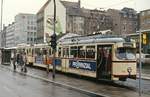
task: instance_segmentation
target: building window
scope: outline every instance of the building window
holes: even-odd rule
[[[145,12],[144,12],[141,13],[143,17],[145,14]]]
[[[150,11],[146,12],[149,14],[147,15],[150,15]]]
[[[36,30],[36,27],[34,27],[34,30]]]
[[[22,16],[22,19],[25,19],[25,16]]]
[[[147,23],[150,24],[150,19],[147,19]]]
[[[27,29],[30,30],[30,28],[31,27],[27,26]]]

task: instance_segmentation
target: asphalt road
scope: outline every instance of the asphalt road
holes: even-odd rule
[[[6,85],[5,86],[1,85],[1,78],[5,77],[4,75],[6,74],[7,75],[6,78],[4,78],[5,80],[10,80],[8,79],[8,76],[10,76],[10,78],[17,79],[19,81],[15,86],[12,86],[12,87],[16,87],[17,84],[17,87],[21,87],[21,86],[18,86],[18,84],[20,82],[20,84],[25,84],[23,87],[25,86],[26,88],[24,88],[22,89],[23,91],[27,91],[25,93],[23,93],[23,96],[19,94],[20,93],[22,94],[21,92],[16,92],[16,94],[17,96],[11,96],[11,97],[33,97],[33,96],[36,96],[36,97],[98,97],[96,95],[92,95],[92,94],[85,94],[83,92],[80,92],[73,89],[62,85],[56,85],[51,82],[51,81],[54,81],[54,83],[66,84],[65,85],[70,85],[70,86],[76,87],[81,89],[87,90],[92,92],[100,94],[105,95],[109,97],[138,97],[138,79],[136,80],[129,79],[124,83],[125,86],[129,87],[129,88],[111,85],[107,83],[95,83],[94,81],[90,81],[86,79],[78,78],[78,77],[76,78],[76,77],[68,76],[63,74],[56,73],[56,78],[55,79],[52,79],[52,73],[51,72],[48,75],[45,70],[40,70],[35,68],[30,68],[30,67],[28,69],[27,75],[20,75],[20,70],[19,68],[17,68],[17,73],[14,73],[12,72],[13,71],[11,66],[0,65],[0,85],[3,86],[5,91],[10,91],[14,92],[14,90],[17,91],[21,91],[21,89],[16,90],[14,89],[14,90],[10,86],[9,87],[6,87],[7,86],[7,83],[11,84],[14,84],[15,81],[14,80],[10,82],[6,82]],[[149,91],[150,92],[150,80],[142,80],[142,91],[144,92],[142,93],[142,97],[150,97]],[[2,96],[2,97],[8,97],[8,96]],[[20,80],[22,80],[22,83],[20,82]],[[1,89],[0,89],[0,93],[1,93]],[[29,76],[32,76],[32,77],[29,77]],[[47,80],[50,80],[50,81],[47,81]],[[131,89],[131,88],[134,88],[134,89]],[[37,78],[38,77],[38,79]],[[0,96],[1,97],[1,95]]]
[[[0,68],[0,97],[92,97],[92,95],[88,95],[81,92],[72,90],[72,89],[61,87],[51,83],[37,79],[24,75],[21,75],[17,73],[9,71],[9,70],[2,68]]]

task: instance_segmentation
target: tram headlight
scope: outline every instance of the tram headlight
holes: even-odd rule
[[[132,68],[130,67],[128,67],[127,70],[129,74],[132,72]]]

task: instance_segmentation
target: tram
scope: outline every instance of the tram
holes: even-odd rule
[[[119,80],[124,81],[128,78],[136,79],[136,47],[135,43],[131,42],[127,42],[122,38],[120,38],[112,36],[112,37],[97,35],[93,35],[91,36],[80,36],[68,38],[63,38],[65,39],[58,40],[57,44],[56,56],[55,60],[56,70],[63,72],[68,73],[90,77],[100,80],[104,79],[105,80]],[[38,45],[28,48],[27,46],[26,49],[27,55],[30,55],[29,59],[33,59],[29,63],[32,64],[36,66],[44,67],[46,68],[47,66],[43,64],[45,64],[50,65],[48,69],[52,69],[53,65],[51,64],[53,63],[52,58],[53,60],[52,53],[52,49],[46,44],[40,45],[36,44]]]
[[[62,68],[62,71],[70,73],[72,73],[80,75],[92,77],[98,79],[116,80],[120,80],[124,81],[128,78],[132,78],[135,79],[136,77],[136,47],[135,43],[130,42],[126,42],[123,38],[112,37],[97,35],[93,36],[81,37],[78,37],[70,38],[62,40],[58,43],[58,58],[60,58],[62,64],[60,64]]]

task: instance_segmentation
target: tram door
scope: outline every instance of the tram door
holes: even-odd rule
[[[112,45],[98,45],[97,48],[97,79],[111,79],[111,72],[112,58]]]

